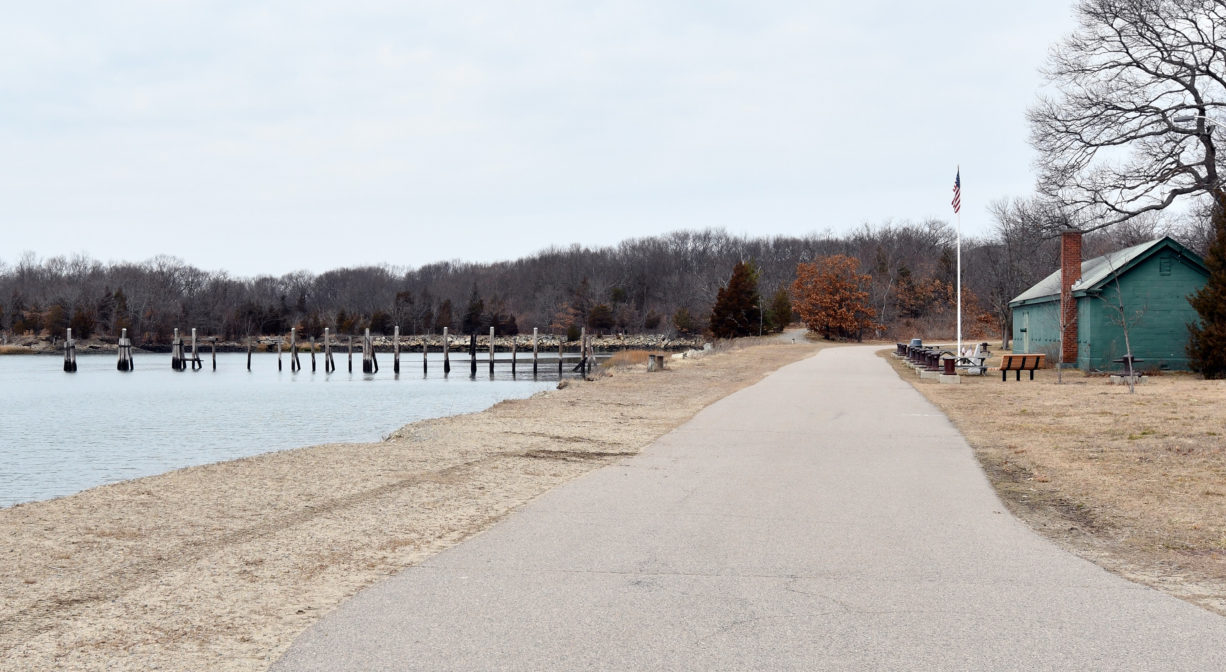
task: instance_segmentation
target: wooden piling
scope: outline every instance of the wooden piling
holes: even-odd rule
[[[443,327],[443,361],[444,373],[445,375],[449,374],[451,368],[449,360],[449,327]]]
[[[301,370],[301,366],[296,345],[296,328],[291,328],[290,343],[290,356],[291,372],[295,373]]]
[[[315,337],[310,337],[310,351],[311,369],[312,373],[316,373],[316,341]]]
[[[590,374],[594,370],[596,362],[594,345],[595,341],[595,334],[589,335],[588,346],[588,373]]]
[[[495,355],[495,345],[494,341],[495,337],[495,327],[491,326],[489,332],[489,373],[492,377],[494,373]]]
[[[377,372],[377,364],[373,347],[373,342],[370,335],[370,328],[365,329],[363,344],[363,373],[372,374]]]
[[[250,334],[247,339],[247,369],[250,373],[252,362],[252,340]]]
[[[180,337],[178,328],[174,329],[172,344],[172,370],[178,371],[182,371],[186,369],[186,361],[184,351],[184,346],[182,338]]]
[[[423,364],[423,374],[428,373],[428,342],[425,335],[422,335],[421,340],[422,344]]]
[[[211,341],[211,354],[212,370],[216,372],[217,364],[216,355],[217,337],[212,337],[210,343]]]
[[[470,334],[469,357],[470,355],[470,375],[475,376],[477,368],[476,357],[475,359],[477,339],[476,333],[475,331]]]
[[[362,346],[362,354],[363,358],[362,367],[362,372],[366,374],[373,373],[373,366],[370,361],[370,342],[369,329],[366,329],[363,337]]]
[[[563,363],[564,349],[565,335],[560,335],[558,338],[558,372],[559,380],[561,380],[563,373]]]
[[[512,377],[515,378],[517,367],[517,338],[513,335],[511,338],[511,369]]]
[[[571,372],[579,372],[582,377],[586,377],[586,372],[587,356],[585,344],[587,339],[586,332],[585,326],[581,331],[579,342],[579,362]]]
[[[393,354],[394,358],[393,365],[393,372],[398,375],[400,372],[400,329],[398,325],[394,327],[394,333]]]
[[[534,378],[538,375],[538,359],[539,355],[538,346],[538,328],[534,327],[533,330],[532,344],[533,350],[533,362],[532,371]]]
[[[351,334],[348,338],[348,372],[351,373],[353,372],[353,337]]]
[[[132,351],[132,346],[131,341],[127,335],[127,328],[121,330],[121,336],[118,342],[118,354],[117,369],[122,372],[129,372],[133,370]]]
[[[191,364],[193,371],[200,370],[202,367],[202,363],[199,357],[197,345],[197,329],[192,327],[191,338]]]
[[[63,371],[72,373],[77,371],[76,355],[75,350],[75,342],[72,337],[72,329],[68,327],[66,339],[64,345],[64,358]]]
[[[278,357],[277,359],[278,371],[282,371],[282,338],[279,336],[277,339],[277,353]]]
[[[330,329],[325,327],[324,334],[324,357],[325,373],[331,373],[335,371],[335,366],[333,357],[331,352],[330,341]]]

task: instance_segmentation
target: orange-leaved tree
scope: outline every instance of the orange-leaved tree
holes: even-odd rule
[[[870,305],[868,288],[871,281],[871,275],[858,273],[859,261],[843,254],[817,258],[814,262],[798,264],[796,278],[792,286],[793,308],[810,330],[820,334],[826,339],[841,338],[862,339],[864,331],[880,328],[875,322],[876,312]]]

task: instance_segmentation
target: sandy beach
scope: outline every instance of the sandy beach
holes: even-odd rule
[[[577,382],[521,400],[503,402],[483,412],[413,423],[379,443],[323,445],[175,471],[168,474],[96,488],[73,496],[0,510],[0,596],[0,670],[264,670],[299,633],[354,592],[483,530],[544,491],[595,468],[637,452],[714,401],[821,347],[804,341],[739,346],[698,357],[670,361],[666,372],[649,373],[641,366],[614,369],[594,382]]]

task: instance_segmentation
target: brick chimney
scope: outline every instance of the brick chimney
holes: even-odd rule
[[[1078,342],[1077,307],[1071,293],[1071,288],[1081,277],[1082,255],[1082,235],[1080,231],[1071,230],[1061,233],[1061,320],[1063,331],[1062,362],[1075,365],[1078,355]]]

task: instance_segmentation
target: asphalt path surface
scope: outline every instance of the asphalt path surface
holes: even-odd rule
[[[828,348],[716,403],[633,458],[590,473],[548,493],[486,532],[357,595],[302,635],[273,670],[1226,670],[1226,618],[1125,580],[1058,549],[1009,515],[995,496],[962,437],[943,416],[866,347]]]

